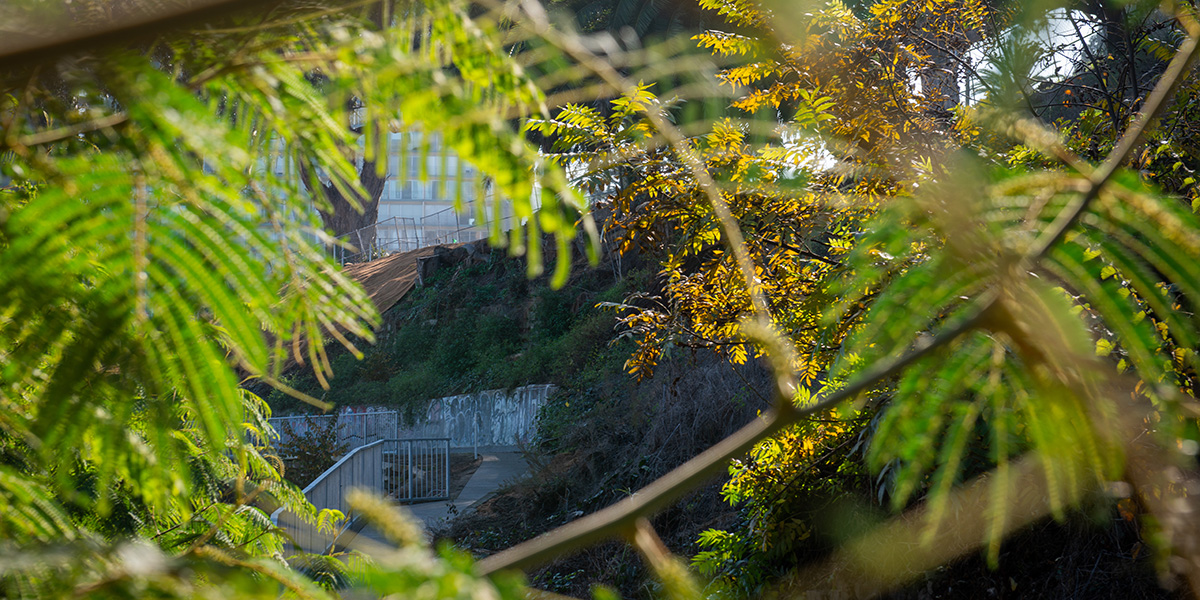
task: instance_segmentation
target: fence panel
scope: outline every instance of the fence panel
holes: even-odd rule
[[[382,488],[387,496],[401,502],[448,500],[450,484],[449,438],[387,439],[383,448],[384,471]]]

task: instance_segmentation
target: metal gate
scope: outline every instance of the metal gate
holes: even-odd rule
[[[383,449],[383,491],[386,496],[402,502],[411,502],[450,499],[450,463],[449,458],[450,438],[385,439]]]

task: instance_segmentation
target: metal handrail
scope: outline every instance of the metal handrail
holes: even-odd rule
[[[469,241],[488,236],[492,222],[487,220],[464,228],[455,217],[454,225],[446,227],[446,231],[440,235],[425,235],[429,229],[438,230],[437,225],[426,225],[425,221],[442,215],[448,212],[457,217],[458,212],[452,207],[447,208],[419,217],[394,217],[339,235],[337,239],[349,242],[358,252],[346,254],[344,246],[333,247],[334,256],[342,266],[359,261],[365,255],[370,261],[390,254],[458,241],[463,232],[476,231],[482,235]],[[372,244],[371,248],[363,249],[361,232],[373,229],[377,232],[385,229],[390,225],[396,232],[396,239],[380,245]],[[508,231],[518,223],[516,215],[500,216],[501,231]],[[409,224],[414,234],[410,237],[404,236],[399,232],[406,227],[400,223]],[[535,209],[529,218],[537,218]],[[395,250],[389,250],[394,244]]]
[[[303,489],[306,499],[318,509],[336,509],[350,517],[350,512],[346,504],[344,491],[350,487],[363,487],[379,490],[383,488],[383,439],[353,449],[327,469]],[[270,515],[272,522],[287,531],[294,545],[304,550],[326,552],[336,544],[337,535],[319,531],[311,525],[300,520],[298,516],[283,508],[279,508]],[[342,479],[344,470],[348,470],[348,482]],[[325,487],[337,486],[336,494]]]
[[[387,440],[378,440],[353,449],[341,458],[315,479],[306,486],[302,491],[306,496],[328,477],[332,478],[332,474],[341,468],[345,464],[352,459],[358,454],[377,445],[383,445]]]

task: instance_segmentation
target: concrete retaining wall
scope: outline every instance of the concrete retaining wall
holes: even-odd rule
[[[556,386],[546,384],[526,386],[512,390],[492,390],[431,400],[425,422],[400,432],[399,438],[420,437],[449,437],[453,448],[515,446],[531,440],[535,431],[535,420],[538,412]]]
[[[305,433],[313,424],[321,426],[331,419],[337,419],[338,440],[353,448],[379,439],[450,438],[452,448],[492,447],[511,448],[531,441],[535,433],[537,412],[555,389],[554,385],[542,384],[507,390],[492,390],[431,400],[425,417],[412,427],[404,428],[397,412],[386,407],[368,406],[343,406],[337,415],[290,416],[274,417],[270,420],[281,439]]]

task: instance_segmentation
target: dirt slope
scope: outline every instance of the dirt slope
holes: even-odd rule
[[[393,254],[383,258],[368,262],[346,265],[343,269],[346,274],[363,286],[381,314],[387,311],[417,285],[418,259],[434,255],[441,246],[430,246],[406,252]]]

